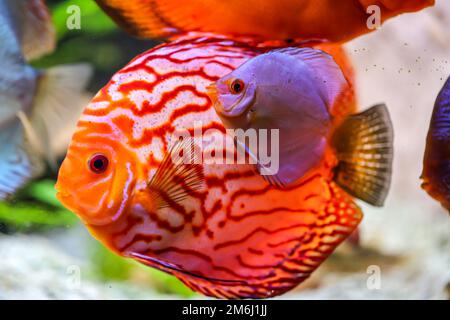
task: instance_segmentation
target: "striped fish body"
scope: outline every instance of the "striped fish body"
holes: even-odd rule
[[[327,152],[322,163],[296,187],[284,190],[274,188],[253,170],[253,166],[241,164],[202,164],[206,188],[193,192],[181,202],[168,202],[168,206],[155,210],[144,191],[168,151],[172,134],[181,129],[195,130],[194,123],[200,121],[204,136],[225,136],[225,130],[206,93],[206,87],[250,58],[265,51],[245,42],[234,41],[218,36],[204,37],[191,34],[142,54],[113,76],[109,84],[102,89],[84,111],[59,175],[57,187],[59,199],[82,219],[94,236],[117,254],[135,259],[145,264],[173,274],[194,290],[209,296],[224,298],[265,298],[281,294],[293,288],[308,277],[358,225],[362,214],[351,198],[331,181],[336,160],[331,147]],[[110,167],[100,179],[85,171],[87,158],[98,151],[110,155]],[[355,106],[353,91],[348,89],[333,111],[337,123],[345,115],[354,112]],[[341,47],[322,44],[321,48],[334,56],[351,83],[352,73]]]

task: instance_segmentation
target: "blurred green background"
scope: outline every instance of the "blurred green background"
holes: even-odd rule
[[[138,54],[143,52],[156,45],[157,41],[140,40],[130,36],[118,28],[110,18],[100,10],[94,1],[86,0],[70,0],[66,1],[48,0],[47,4],[51,11],[57,33],[58,45],[55,52],[31,63],[36,68],[45,68],[62,64],[84,62],[91,64],[95,72],[89,85],[89,90],[94,94],[109,81],[112,75]],[[0,232],[7,235],[34,234],[38,233],[42,235],[57,233],[61,235],[77,228],[82,229],[81,223],[75,215],[63,208],[56,198],[54,187],[56,173],[49,170],[43,178],[32,183],[7,202],[0,202]],[[194,293],[174,277],[123,258],[114,255],[93,239],[87,242],[86,247],[77,249],[87,253],[90,268],[89,275],[96,280],[105,282],[110,281],[126,282],[140,286],[152,287],[158,292],[178,295],[182,297],[190,297]],[[80,29],[69,30],[65,24],[69,15],[67,9],[72,5],[76,5],[80,8],[81,18]]]

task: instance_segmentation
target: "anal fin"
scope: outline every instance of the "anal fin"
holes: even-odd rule
[[[383,104],[379,104],[361,113],[349,116],[335,132],[332,139],[332,143],[336,150],[339,163],[335,169],[335,182],[343,189],[351,195],[356,197],[374,206],[383,206],[390,187],[392,169],[393,151],[393,131],[392,124],[387,107]]]

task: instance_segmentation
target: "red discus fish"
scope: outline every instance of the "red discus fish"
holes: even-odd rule
[[[437,98],[435,104],[427,138],[427,144],[425,152],[422,177],[423,181],[422,187],[434,198],[440,202],[450,213],[450,76],[444,85]]]
[[[337,157],[329,148],[322,164],[297,186],[281,190],[268,183],[248,164],[185,164],[174,161],[172,155],[178,148],[172,137],[177,130],[196,131],[195,122],[202,121],[200,131],[205,135],[225,136],[225,130],[207,94],[207,87],[251,58],[266,51],[249,42],[233,40],[218,35],[189,34],[173,42],[156,47],[137,57],[115,75],[85,109],[59,173],[57,184],[58,197],[65,206],[77,214],[94,236],[114,252],[175,275],[191,288],[206,295],[224,298],[264,298],[281,294],[291,289],[307,278],[357,226],[363,215],[351,197],[333,182],[333,170]],[[338,118],[355,111],[355,97],[350,85],[342,94],[330,112]],[[341,46],[321,45],[317,47],[333,55],[351,84],[353,75]]]
[[[170,0],[95,0],[99,5],[120,25],[133,34],[143,37],[168,37],[188,31],[212,32],[237,36],[253,36],[268,40],[303,39],[319,38],[334,41],[347,41],[357,36],[371,31],[366,24],[372,12],[367,13],[368,7],[374,5],[379,7],[382,21],[403,13],[417,11],[434,4],[435,0],[283,0],[192,0],[188,1]]]

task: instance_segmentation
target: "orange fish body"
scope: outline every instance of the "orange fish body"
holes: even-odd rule
[[[363,215],[351,197],[333,182],[333,169],[337,162],[332,147],[327,151],[322,163],[305,177],[298,186],[284,190],[277,189],[269,184],[247,164],[201,164],[206,187],[200,190],[189,190],[189,196],[180,202],[167,199],[167,205],[156,209],[153,195],[148,189],[149,183],[169,150],[170,136],[177,130],[187,129],[193,131],[195,121],[201,121],[203,134],[209,129],[216,129],[214,134],[225,135],[224,128],[206,93],[206,87],[250,58],[265,51],[251,44],[218,36],[190,34],[171,43],[154,48],[139,56],[113,76],[112,80],[100,91],[84,111],[60,171],[57,184],[58,198],[81,218],[94,236],[114,252],[175,275],[193,290],[209,296],[225,298],[264,298],[279,295],[291,289],[307,278],[357,226]],[[350,87],[333,110],[337,123],[343,116],[355,111],[355,97]],[[341,47],[322,44],[319,48],[331,53],[343,69],[348,81],[352,81],[352,72]],[[181,180],[182,188],[189,189]],[[107,158],[108,168],[103,167]]]
[[[115,0],[96,0],[99,5],[120,25],[131,33],[143,37],[151,38],[156,37],[168,37],[189,31],[211,32],[236,36],[253,36],[268,40],[303,39],[319,38],[334,41],[347,41],[357,36],[371,31],[367,25],[367,21],[373,12],[367,10],[369,6],[376,5],[380,8],[381,20],[384,21],[401,13],[417,11],[434,4],[434,0],[318,0],[230,0],[226,1],[218,0],[192,0],[188,1],[170,0],[133,0],[129,1]]]

